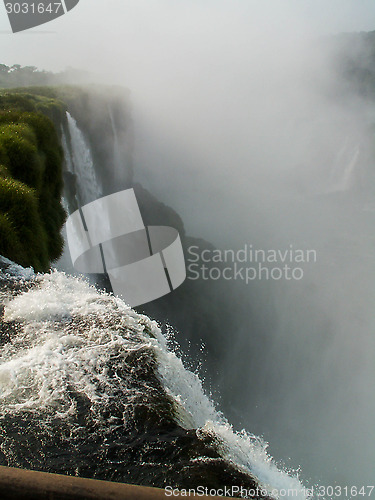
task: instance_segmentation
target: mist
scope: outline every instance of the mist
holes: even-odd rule
[[[375,458],[373,449],[374,395],[374,302],[373,279],[375,268],[373,227],[374,179],[373,134],[374,105],[339,77],[337,47],[329,38],[339,32],[374,30],[368,19],[375,19],[373,2],[331,2],[271,1],[266,6],[256,2],[136,2],[113,0],[104,3],[90,0],[90,9],[83,0],[73,12],[50,25],[54,33],[35,31],[15,36],[3,34],[4,64],[30,64],[56,72],[70,65],[90,72],[90,82],[124,85],[130,89],[134,127],[134,177],[162,201],[180,213],[189,234],[206,239],[220,248],[239,249],[245,244],[274,249],[305,248],[317,250],[318,262],[306,267],[304,279],[298,282],[272,281],[238,284],[243,298],[243,327],[227,334],[233,338],[233,345],[218,377],[222,394],[219,402],[237,428],[242,426],[270,441],[270,453],[294,468],[301,466],[303,478],[326,484],[370,484]]]
[[[369,444],[374,422],[373,303],[372,279],[374,271],[372,226],[374,213],[366,211],[373,203],[368,186],[374,186],[371,124],[373,105],[358,96],[338,75],[335,52],[327,40],[291,30],[287,35],[257,26],[250,32],[239,29],[220,39],[201,38],[202,52],[194,52],[170,69],[162,90],[148,106],[134,93],[136,156],[135,178],[180,213],[189,233],[205,238],[221,248],[239,249],[247,242],[261,248],[311,248],[318,252],[318,263],[306,268],[302,282],[259,282],[243,287],[243,328],[227,333],[234,341],[220,373],[221,404],[233,423],[262,435],[270,444],[270,453],[293,468],[301,466],[302,477],[321,484],[364,484],[372,478],[374,457]]]
[[[296,44],[283,40],[266,40],[265,47],[254,47],[226,60],[222,72],[214,65],[211,71],[200,68],[194,74],[183,100],[156,118],[139,104],[136,125],[136,178],[181,214],[189,233],[203,237],[221,248],[238,249],[249,243],[259,248],[284,249],[290,247],[316,249],[318,263],[306,267],[303,282],[255,282],[247,286],[241,283],[243,302],[243,325],[241,330],[226,333],[233,339],[233,347],[222,367],[221,379],[222,404],[231,421],[265,437],[270,444],[270,453],[294,468],[301,465],[303,477],[327,485],[346,482],[361,485],[371,480],[374,457],[370,445],[374,419],[373,312],[374,239],[371,232],[373,224],[373,170],[371,120],[374,106],[360,98],[338,79],[334,57],[327,44],[312,38]],[[201,84],[194,85],[197,75],[204,75]]]

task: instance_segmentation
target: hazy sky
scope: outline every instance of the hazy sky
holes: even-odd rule
[[[80,0],[79,5],[67,15],[48,24],[23,33],[11,34],[5,8],[0,5],[0,37],[2,44],[2,61],[9,64],[15,63],[34,65],[48,69],[56,70],[71,66],[91,68],[98,64],[107,71],[116,73],[116,67],[125,65],[136,75],[136,66],[147,67],[146,61],[155,57],[155,52],[165,52],[164,61],[173,64],[176,50],[191,52],[209,49],[212,43],[220,39],[224,50],[236,38],[241,43],[240,35],[257,36],[264,34],[270,38],[279,34],[285,37],[334,33],[345,31],[370,31],[375,29],[375,2],[371,0],[180,0]],[[163,55],[158,53],[158,64],[163,63]]]

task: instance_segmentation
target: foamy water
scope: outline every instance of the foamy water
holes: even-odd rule
[[[0,349],[0,415],[46,410],[54,413],[61,418],[67,418],[77,411],[75,399],[71,396],[72,392],[82,394],[94,407],[106,404],[121,394],[131,406],[134,395],[130,377],[117,378],[109,375],[109,367],[115,357],[118,367],[135,351],[147,348],[157,359],[156,374],[175,406],[175,418],[178,424],[187,429],[197,429],[198,437],[209,436],[215,440],[223,458],[236,465],[238,469],[251,474],[269,491],[286,489],[299,491],[293,498],[307,498],[296,475],[279,470],[268,454],[266,444],[259,438],[244,431],[240,433],[234,432],[222,414],[216,411],[214,403],[204,392],[201,381],[197,375],[187,370],[176,354],[168,349],[167,340],[156,323],[132,310],[121,300],[104,293],[100,293],[86,282],[55,271],[50,274],[36,276],[36,287],[5,302],[4,319],[9,322],[20,322],[23,326],[22,332]],[[10,270],[24,279],[33,279],[32,271],[14,267]]]

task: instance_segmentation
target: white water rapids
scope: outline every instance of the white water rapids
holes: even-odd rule
[[[157,376],[177,408],[176,419],[183,428],[197,429],[197,433],[211,434],[220,444],[220,454],[240,470],[253,474],[268,491],[283,490],[298,491],[297,499],[307,497],[297,477],[279,469],[266,452],[267,446],[261,439],[245,432],[236,433],[222,415],[217,412],[213,403],[204,393],[199,377],[186,369],[175,353],[168,349],[167,340],[156,323],[132,310],[118,298],[99,292],[84,281],[55,271],[50,274],[36,276],[37,286],[5,302],[4,318],[6,322],[18,322],[23,325],[23,331],[0,349],[0,417],[44,410],[52,411],[60,418],[67,418],[77,412],[76,403],[70,396],[72,390],[84,396],[94,406],[104,406],[119,394],[131,405],[133,396],[127,379],[115,379],[108,374],[109,361],[114,355],[125,360],[132,352],[146,347],[154,352],[157,362]],[[72,317],[81,318],[85,327],[73,329],[70,322]],[[20,267],[13,267],[13,273],[22,273],[24,279],[33,277],[30,271],[25,272]],[[86,321],[95,316],[102,318],[104,326]]]

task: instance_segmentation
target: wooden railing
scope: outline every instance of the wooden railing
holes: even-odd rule
[[[167,500],[168,498],[163,489],[154,488],[102,481],[26,470],[0,466],[0,499],[3,500]],[[210,498],[212,500],[213,497],[205,497],[199,496],[200,499]],[[172,500],[175,496],[171,496]]]

